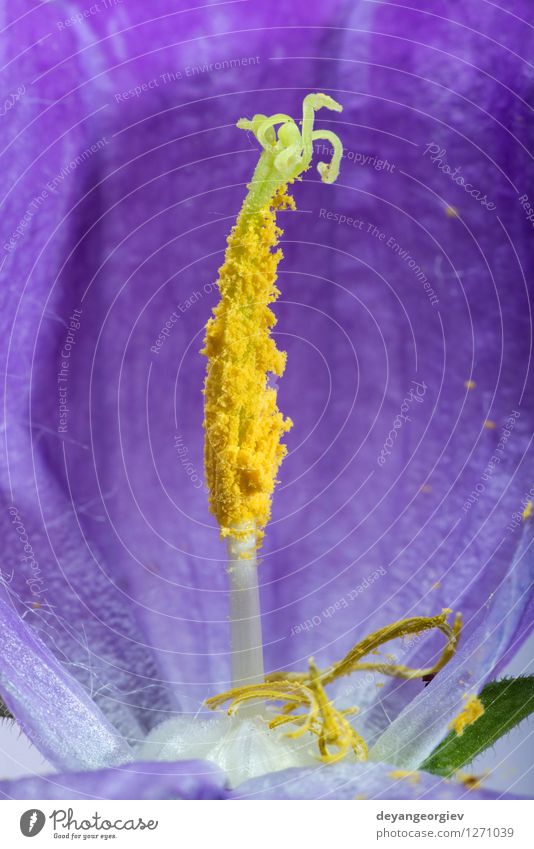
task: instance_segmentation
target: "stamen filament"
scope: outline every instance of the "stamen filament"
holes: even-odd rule
[[[324,673],[321,680],[324,685],[328,684],[340,677],[350,674],[357,670],[373,670],[397,677],[406,678],[418,678],[436,673],[445,665],[455,652],[458,638],[462,624],[461,614],[457,614],[452,628],[447,622],[447,615],[452,611],[444,610],[440,615],[432,617],[416,617],[396,622],[374,632],[359,643],[339,662]],[[424,669],[414,669],[394,664],[358,663],[359,660],[385,643],[397,638],[419,633],[436,628],[441,630],[447,638],[447,642],[440,658],[434,666]]]
[[[431,617],[414,617],[393,623],[370,634],[350,650],[344,658],[321,672],[310,658],[308,673],[277,672],[267,675],[262,683],[258,682],[249,686],[237,687],[206,700],[207,706],[213,709],[220,707],[224,702],[229,702],[228,713],[233,714],[241,704],[253,701],[277,701],[282,703],[279,715],[270,721],[269,727],[274,728],[293,723],[298,728],[286,735],[290,737],[299,737],[308,731],[318,737],[318,748],[323,762],[330,763],[343,759],[351,749],[358,760],[366,760],[368,755],[367,744],[345,717],[358,712],[354,707],[338,710],[326,694],[324,687],[339,678],[357,671],[370,670],[402,678],[420,678],[437,674],[455,653],[462,625],[461,616],[457,614],[452,626],[446,621],[450,610],[444,609],[441,614]],[[365,656],[391,640],[411,634],[417,634],[437,628],[448,638],[439,660],[431,667],[419,669],[393,664],[358,662]],[[305,708],[307,713],[293,713],[299,708]]]

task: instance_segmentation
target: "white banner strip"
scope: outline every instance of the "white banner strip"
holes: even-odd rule
[[[240,801],[42,801],[30,802],[8,801],[0,803],[0,819],[3,847],[33,846],[38,847],[59,846],[68,841],[85,845],[141,846],[174,847],[214,846],[218,849],[273,849],[274,845],[366,849],[372,846],[417,849],[500,846],[504,849],[530,849],[534,844],[533,827],[534,801],[404,802],[353,801]],[[36,844],[29,844],[28,839],[34,837]]]

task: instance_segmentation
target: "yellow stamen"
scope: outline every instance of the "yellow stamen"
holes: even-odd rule
[[[346,718],[346,712],[337,710],[327,697],[321,680],[319,671],[311,659],[309,665],[309,686],[315,694],[319,708],[320,718],[318,730],[312,729],[318,735],[318,744],[322,762],[332,763],[343,759],[351,749],[356,756],[357,760],[367,760],[368,752],[367,746],[361,737],[353,728]],[[330,752],[330,747],[334,747],[339,750],[334,753]],[[349,709],[348,713],[353,713],[355,709]]]
[[[455,731],[457,736],[462,736],[466,727],[474,723],[478,718],[484,714],[484,707],[478,696],[472,695],[467,698],[466,703],[460,713],[452,721],[449,725],[450,729]]]
[[[251,701],[282,702],[281,713],[269,722],[269,728],[294,723],[298,729],[287,734],[293,737],[300,736],[308,731],[316,736],[321,760],[330,763],[340,760],[352,751],[358,760],[367,760],[367,747],[365,742],[348,721],[346,717],[357,712],[357,708],[337,709],[326,695],[325,687],[338,678],[363,670],[370,670],[401,678],[421,678],[438,673],[453,655],[456,649],[461,628],[461,616],[457,615],[452,626],[446,621],[450,610],[446,609],[439,615],[432,617],[415,617],[394,623],[373,633],[360,642],[339,662],[320,672],[311,658],[307,673],[292,673],[276,672],[266,676],[265,682],[232,689],[206,700],[206,705],[213,710],[229,701],[228,713],[233,714],[240,705]],[[448,638],[439,660],[430,668],[412,669],[402,665],[382,663],[360,663],[361,658],[377,652],[378,647],[394,639],[415,633],[419,634],[432,629],[438,629]],[[293,713],[300,708],[304,709],[305,713]]]
[[[262,540],[264,528],[270,517],[271,501],[279,467],[288,449],[280,441],[293,424],[277,407],[276,390],[269,382],[269,375],[282,376],[287,356],[278,349],[271,335],[276,320],[270,306],[280,294],[276,285],[277,267],[283,255],[277,247],[282,231],[276,224],[277,211],[296,208],[293,199],[287,193],[287,186],[309,168],[313,151],[313,139],[324,138],[333,145],[333,161],[317,165],[324,183],[336,180],[343,148],[337,136],[329,131],[313,131],[315,111],[323,107],[340,112],[342,107],[326,94],[310,94],[303,100],[302,131],[289,115],[279,114],[269,117],[260,114],[238,121],[238,127],[253,132],[263,149],[235,226],[228,239],[224,263],[219,270],[218,284],[221,297],[207,326],[204,354],[209,358],[205,386],[205,461],[210,507],[220,526],[222,535],[240,541],[254,540],[255,546],[245,545],[238,555],[241,559],[251,558]]]
[[[351,649],[343,659],[323,672],[321,678],[321,684],[326,685],[339,678],[355,671],[375,671],[386,675],[407,679],[415,679],[437,674],[452,657],[456,649],[462,625],[461,615],[457,613],[452,627],[447,621],[447,615],[452,611],[445,609],[441,614],[433,617],[415,617],[393,623],[371,634]],[[398,664],[359,662],[362,658],[376,650],[380,646],[394,639],[412,634],[419,634],[431,629],[439,629],[448,639],[439,660],[432,667],[414,669]],[[281,676],[293,681],[305,681],[307,676],[301,673],[272,673],[268,680],[280,680]]]

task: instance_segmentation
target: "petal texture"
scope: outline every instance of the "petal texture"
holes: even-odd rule
[[[481,799],[502,798],[499,794],[482,789],[468,790],[460,783],[442,781],[428,774],[414,772],[401,776],[392,765],[367,763],[363,764],[340,764],[311,769],[294,769],[257,778],[242,784],[233,794],[234,798],[245,799],[350,799],[354,800],[375,799],[439,800],[458,799]]]
[[[92,769],[129,759],[131,753],[127,745],[76,681],[70,677],[53,656],[11,608],[0,597],[0,690],[6,703],[29,738],[52,764],[65,769]]]
[[[111,799],[126,800],[147,799],[170,800],[197,799],[227,799],[224,775],[206,762],[183,761],[179,763],[137,762],[118,767],[93,771],[63,773],[9,782],[0,782],[0,799]]]

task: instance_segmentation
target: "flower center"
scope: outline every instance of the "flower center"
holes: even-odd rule
[[[146,760],[165,760],[169,761],[197,759],[210,761],[220,767],[228,777],[230,786],[234,787],[247,780],[265,774],[295,767],[313,766],[317,763],[312,744],[307,740],[290,739],[282,731],[269,728],[269,717],[260,715],[245,719],[221,714],[207,720],[178,716],[167,720],[151,731],[138,752],[139,758]]]

